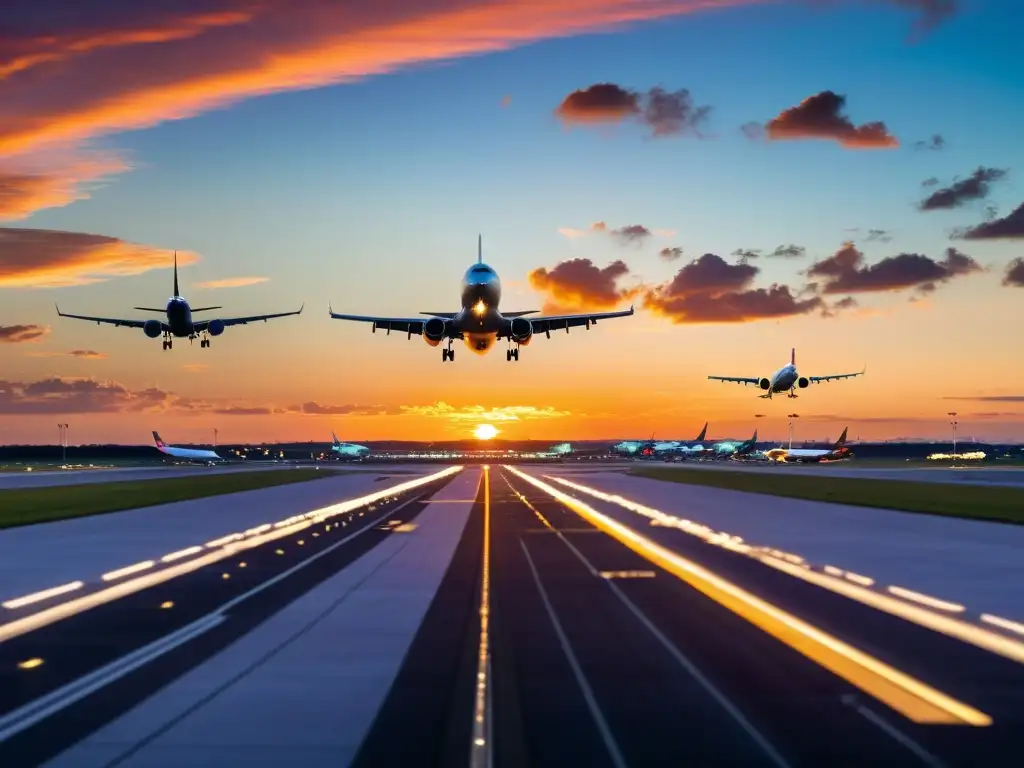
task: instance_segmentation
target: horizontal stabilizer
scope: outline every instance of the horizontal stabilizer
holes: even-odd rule
[[[195,313],[196,312],[208,311],[212,310],[221,309],[224,307],[218,306],[213,306],[211,307],[207,307],[191,308],[191,312]]]
[[[418,314],[424,315],[443,318],[453,318],[459,313],[455,312],[421,312]]]
[[[142,311],[153,312],[157,312],[162,314],[166,312],[166,308],[156,308],[138,307],[134,307],[133,309]]]
[[[537,310],[531,310],[529,311],[518,311],[512,312],[502,313],[503,317],[508,318],[515,318],[537,313]]]

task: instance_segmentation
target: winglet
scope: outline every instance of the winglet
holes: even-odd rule
[[[478,263],[482,263],[482,234],[478,234]]]
[[[60,312],[59,307],[55,301],[55,306],[57,313],[59,316],[63,316],[64,315]]]
[[[632,303],[629,311],[631,315],[634,314],[634,306]]]
[[[329,315],[333,316],[333,309],[331,304],[329,301]]]
[[[304,308],[304,302],[300,305],[300,309],[299,309],[297,314],[301,314]]]

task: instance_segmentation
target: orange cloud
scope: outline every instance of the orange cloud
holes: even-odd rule
[[[0,165],[0,220],[10,221],[24,219],[40,209],[66,206],[74,201],[89,198],[89,184],[101,181],[110,176],[128,171],[131,167],[121,158],[112,154],[93,153],[70,158],[62,162],[51,161],[43,164],[25,158],[15,161],[9,160]]]
[[[30,383],[0,381],[0,413],[13,414],[107,413],[111,412],[159,410],[178,405],[178,399],[168,392],[155,388],[133,391],[118,382],[57,376]]]
[[[196,287],[200,289],[230,288],[245,287],[270,281],[270,277],[235,277],[197,283]]]
[[[618,281],[630,273],[629,267],[619,259],[603,268],[598,268],[590,259],[577,258],[559,263],[553,269],[539,268],[531,271],[528,276],[529,283],[535,289],[548,295],[551,299],[545,304],[544,311],[552,313],[614,307],[637,293],[637,288],[619,288]]]
[[[51,332],[51,327],[29,324],[26,325],[0,326],[0,343],[15,343],[36,342],[40,340]]]
[[[785,110],[765,126],[766,136],[772,140],[799,139],[830,139],[849,149],[873,149],[898,147],[899,141],[891,135],[883,122],[873,122],[856,126],[843,112],[847,98],[831,91],[823,91],[805,99],[798,105]],[[749,124],[743,128],[750,135],[754,135]]]
[[[109,357],[108,353],[103,353],[92,350],[73,350],[65,352],[30,352],[27,356],[34,357],[61,357],[68,356],[83,359],[105,359]]]
[[[155,269],[171,268],[173,253],[169,250],[132,243],[109,236],[53,230],[13,228],[0,228],[0,288],[49,288],[91,284],[119,276],[136,275]],[[198,261],[198,255],[187,251],[178,251],[178,264],[184,266]]]
[[[558,410],[550,406],[543,407],[527,406],[513,406],[487,407],[480,405],[471,405],[456,407],[442,401],[429,405],[402,405],[399,410],[403,414],[424,417],[439,418],[455,421],[478,421],[501,422],[518,421],[534,419],[548,419],[568,417],[574,415],[567,411]]]

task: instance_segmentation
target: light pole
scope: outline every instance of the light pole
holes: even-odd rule
[[[793,413],[788,415],[789,420],[789,446],[788,450],[792,451],[793,427],[793,420],[799,418],[798,414]]]
[[[218,441],[218,430],[219,429],[215,428],[213,429],[214,435],[214,448],[216,448],[218,444],[217,439]]]
[[[952,461],[955,462],[956,454],[956,428],[958,423],[955,417],[957,416],[957,412],[948,412],[947,415],[951,417],[950,424],[952,428],[952,444],[953,448],[952,453]]]
[[[68,424],[65,423],[57,425],[59,430],[62,450],[62,466],[66,466],[67,431],[68,427]]]

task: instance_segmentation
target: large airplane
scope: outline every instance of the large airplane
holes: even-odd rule
[[[639,455],[647,457],[670,451],[703,449],[702,443],[705,439],[708,427],[707,422],[697,437],[691,441],[655,441],[653,437],[646,441],[625,441],[618,443],[612,447],[612,452],[628,455]]]
[[[340,441],[336,435],[332,430],[333,443],[331,449],[332,453],[341,459],[355,459],[364,457],[370,453],[370,449],[365,446]]]
[[[302,307],[297,311],[242,317],[195,321],[192,317],[193,313],[221,309],[220,306],[192,308],[184,297],[180,295],[176,254],[174,258],[174,277],[173,294],[164,309],[141,307],[133,307],[139,311],[163,313],[167,318],[163,321],[154,319],[144,320],[106,318],[63,313],[57,308],[58,316],[95,322],[142,329],[147,337],[156,338],[163,335],[163,350],[171,350],[174,337],[182,338],[187,337],[191,342],[198,337],[201,341],[201,348],[210,348],[210,336],[220,336],[226,327],[300,314]]]
[[[803,462],[814,462],[838,460],[845,458],[850,455],[850,449],[844,445],[847,438],[848,428],[845,428],[839,439],[830,449],[789,449],[781,447],[765,451],[765,456],[769,461],[786,463]]]
[[[336,313],[329,307],[330,318],[335,319],[371,323],[373,333],[379,328],[407,333],[407,338],[420,334],[428,345],[435,347],[447,340],[447,346],[442,351],[442,361],[454,361],[453,341],[460,338],[471,351],[484,355],[500,339],[508,339],[507,361],[519,360],[519,347],[528,345],[534,336],[542,333],[549,338],[552,331],[564,329],[567,333],[571,327],[584,327],[588,330],[599,320],[628,316],[634,313],[633,307],[626,311],[573,315],[541,316],[528,319],[524,316],[535,314],[535,310],[500,313],[501,284],[495,269],[482,262],[482,238],[478,238],[478,261],[466,271],[462,281],[460,310],[455,312],[420,312],[427,318],[400,318],[343,314]]]
[[[797,370],[795,362],[795,347],[791,353],[791,359],[790,363],[781,368],[770,377],[736,377],[708,376],[708,379],[725,382],[740,383],[745,385],[753,384],[766,392],[758,397],[771,399],[773,394],[781,394],[786,393],[788,397],[793,398],[799,397],[794,391],[798,388],[806,388],[812,383],[821,383],[841,379],[851,378],[862,375],[866,372],[866,366],[861,372],[808,377],[800,376]]]
[[[168,445],[162,440],[157,432],[152,432],[155,441],[156,447],[161,453],[176,458],[186,459],[192,461],[199,461],[211,466],[216,462],[224,462],[225,460],[214,451],[210,450],[190,449],[182,448]]]

